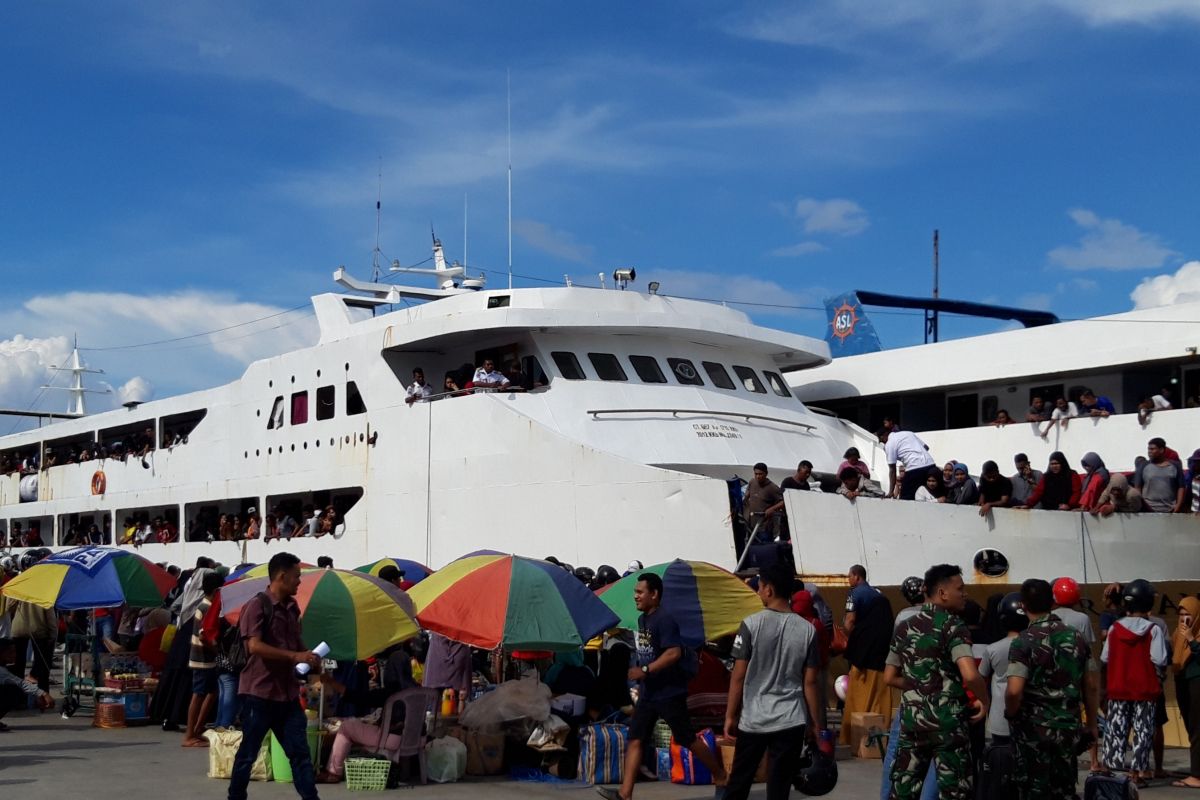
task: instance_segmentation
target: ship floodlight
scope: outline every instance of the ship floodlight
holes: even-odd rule
[[[621,268],[614,270],[612,277],[615,284],[619,285],[621,289],[624,289],[628,283],[634,281],[636,277],[636,269],[631,267],[629,268]]]
[[[652,295],[657,295],[661,284],[659,281],[651,281],[648,285],[649,293]]]

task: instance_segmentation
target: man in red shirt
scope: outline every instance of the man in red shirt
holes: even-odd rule
[[[307,721],[299,700],[299,680],[294,670],[299,664],[308,664],[313,671],[320,671],[321,659],[305,647],[302,640],[299,608],[294,598],[301,581],[299,558],[289,553],[277,553],[268,564],[269,587],[249,601],[241,611],[239,626],[248,659],[239,679],[239,694],[242,699],[243,738],[234,761],[228,793],[229,800],[246,800],[251,771],[268,730],[274,733],[290,760],[295,789],[303,800],[317,800],[318,796],[306,735]]]

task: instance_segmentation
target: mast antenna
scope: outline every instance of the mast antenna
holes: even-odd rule
[[[507,69],[506,73],[507,81],[507,157],[508,161],[507,172],[507,183],[508,189],[507,193],[508,205],[508,289],[512,289],[513,278],[512,267],[512,159],[511,136],[511,69]]]
[[[463,264],[464,270],[468,265],[468,233],[468,210],[467,193],[464,192],[464,200],[463,233],[464,242],[463,259]]]
[[[939,256],[939,232],[936,228],[933,233],[933,251],[932,255],[933,269],[933,290],[932,295],[935,300],[939,298],[940,269]],[[925,342],[929,343],[930,339],[936,343],[939,339],[939,333],[938,329],[939,315],[936,309],[926,310],[926,319]]]
[[[378,174],[378,181],[376,211],[376,229],[375,244],[372,256],[372,281],[377,283],[380,279],[382,270],[380,261],[381,251],[380,247],[381,213],[382,171],[381,161],[383,161],[379,155]]]
[[[56,372],[70,372],[72,376],[72,382],[70,386],[60,387],[61,386],[43,385],[40,389],[47,390],[67,391],[70,396],[70,403],[67,414],[74,416],[85,416],[87,412],[85,398],[86,394],[112,394],[112,389],[97,390],[85,388],[82,377],[86,374],[104,374],[103,370],[90,368],[81,361],[76,335],[74,340],[72,353],[66,366],[50,365],[49,370]]]

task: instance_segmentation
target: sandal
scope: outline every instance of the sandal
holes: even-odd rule
[[[1172,782],[1170,786],[1177,788],[1200,789],[1200,782],[1194,783],[1188,783],[1186,779],[1180,779]]]

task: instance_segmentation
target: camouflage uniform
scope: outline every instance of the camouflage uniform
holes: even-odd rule
[[[938,795],[942,800],[966,800],[971,796],[972,770],[967,726],[967,697],[956,662],[959,658],[971,656],[971,640],[965,624],[957,615],[928,603],[921,607],[920,612],[901,623],[896,630],[886,663],[898,669],[913,688],[902,693],[900,711],[900,733],[897,753],[892,769],[892,798],[903,800],[919,798],[931,759],[936,759]]]
[[[1022,677],[1026,680],[1021,707],[1015,719],[1010,719],[1016,763],[1016,780],[1024,789],[1023,797],[1054,800],[1074,798],[1077,768],[1075,755],[1080,723],[1080,707],[1087,670],[1097,668],[1089,658],[1089,648],[1078,631],[1066,625],[1052,613],[1029,625],[1011,644],[1007,677]]]

